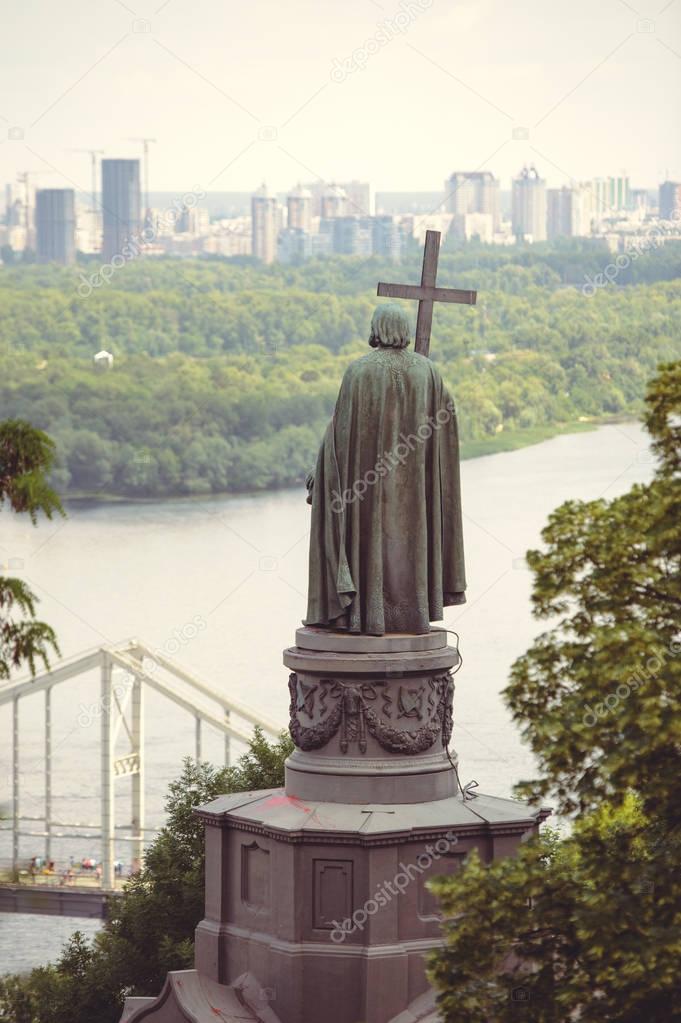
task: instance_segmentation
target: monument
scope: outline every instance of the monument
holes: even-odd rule
[[[160,998],[130,1000],[123,1018],[131,1023],[216,1020],[270,1023],[416,1023],[437,1020],[437,1007],[424,970],[424,955],[441,944],[439,909],[427,886],[430,878],[457,870],[474,847],[485,862],[511,853],[547,815],[514,801],[475,793],[459,783],[456,754],[449,748],[453,722],[454,675],[460,666],[459,648],[447,644],[447,631],[430,625],[442,617],[444,606],[464,602],[465,592],[456,410],[436,368],[427,357],[434,301],[475,302],[475,293],[435,287],[439,234],[428,231],[421,286],[379,284],[380,296],[419,299],[416,352],[409,351],[409,324],[403,310],[394,304],[379,306],[372,320],[369,355],[349,366],[308,487],[312,511],[308,615],[282,659],[289,671],[290,731],[296,748],[287,763],[284,789],[228,795],[198,809],[206,834],[206,915],[196,930],[195,970],[170,974]]]
[[[409,319],[399,306],[382,304],[373,315],[370,339],[374,351],[353,363],[345,372],[332,421],[326,431],[314,474],[307,478],[312,508],[307,624],[375,636],[390,633],[428,634],[431,622],[443,619],[443,606],[465,602],[465,583],[456,412],[438,371],[430,360],[409,350]]]

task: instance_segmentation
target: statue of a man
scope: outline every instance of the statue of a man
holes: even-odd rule
[[[444,606],[465,602],[465,588],[457,424],[454,406],[435,365],[428,358],[408,350],[411,326],[401,307],[392,303],[379,306],[373,315],[369,343],[374,351],[351,364],[344,375],[334,413],[320,450],[314,475],[308,478],[309,501],[312,505],[307,624],[372,635],[391,633],[427,634],[431,621],[442,620]]]

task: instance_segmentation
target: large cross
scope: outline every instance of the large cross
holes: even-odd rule
[[[420,286],[414,285],[379,283],[377,290],[378,296],[419,300],[416,330],[415,351],[428,357],[433,313],[433,304],[437,301],[475,305],[478,293],[473,290],[465,290],[436,287],[436,280],[441,233],[429,229],[426,234],[421,282]]]

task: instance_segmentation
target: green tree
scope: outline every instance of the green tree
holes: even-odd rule
[[[105,489],[113,478],[111,445],[104,440],[91,430],[78,430],[71,441],[68,457],[68,468],[70,472],[74,487],[89,491],[99,491]]]
[[[310,454],[306,431],[313,431],[315,450],[333,408],[341,376],[349,361],[366,352],[366,336],[376,279],[389,270],[380,260],[341,258],[309,261],[299,268],[220,260],[134,262],[120,269],[110,283],[83,301],[76,296],[72,269],[19,263],[0,269],[0,402],[7,416],[25,417],[57,438],[64,458],[51,477],[62,489],[139,496],[248,490],[295,485]],[[590,298],[579,290],[585,273],[598,274],[611,258],[604,246],[575,241],[500,251],[498,246],[448,244],[441,256],[442,275],[481,291],[477,308],[443,307],[438,310],[432,353],[449,384],[459,410],[464,453],[508,449],[560,430],[582,416],[598,419],[638,415],[647,381],[659,362],[676,357],[681,306],[681,279],[672,279],[680,264],[681,244],[669,242],[636,262],[614,287],[600,288]],[[112,373],[97,373],[91,357],[102,346],[116,355]],[[417,246],[405,258],[404,277],[418,273]]]
[[[122,895],[111,900],[109,917],[102,931],[89,943],[76,931],[55,965],[31,971],[28,976],[10,976],[0,980],[0,1018],[6,1023],[118,1023],[125,995],[158,995],[168,971],[192,967],[194,930],[204,914],[204,828],[192,810],[222,794],[282,786],[284,778],[284,761],[293,749],[290,738],[284,733],[271,744],[256,727],[248,750],[233,767],[220,769],[186,758],[180,776],[169,786],[166,824],[147,851],[143,869],[128,881]]]
[[[0,423],[0,507],[6,502],[15,513],[28,514],[35,525],[40,511],[50,518],[56,513],[64,514],[58,495],[48,485],[47,478],[54,463],[55,449],[53,442],[46,434],[22,420],[8,420]],[[23,581],[0,574],[0,680],[9,679],[11,671],[27,665],[33,675],[38,661],[48,668],[50,651],[59,652],[56,635],[50,626],[36,619],[37,597]]]
[[[681,883],[681,722],[678,712],[681,665],[681,362],[663,366],[648,390],[645,421],[657,460],[654,478],[611,501],[567,502],[553,513],[542,535],[546,547],[527,556],[534,573],[533,612],[551,624],[513,668],[505,698],[542,771],[541,778],[521,784],[518,792],[536,801],[550,796],[560,814],[577,815],[571,835],[562,840],[550,831],[524,844],[516,857],[484,865],[473,855],[458,875],[433,883],[445,913],[445,947],[431,960],[431,977],[438,988],[445,1021],[475,1023],[523,1019],[545,1023],[576,1019],[625,1023],[681,1019]]]
[[[681,666],[681,362],[666,365],[648,390],[645,422],[658,463],[653,480],[609,501],[567,502],[552,514],[542,535],[546,550],[528,552],[528,563],[535,574],[533,609],[538,618],[551,620],[552,625],[515,664],[505,698],[544,772],[541,780],[523,785],[521,792],[536,799],[549,795],[558,798],[561,812],[592,809],[605,798],[618,802],[631,790],[639,793],[645,811],[656,814],[662,810],[671,822],[680,821],[679,788],[681,725],[677,704]],[[631,457],[646,456],[644,449]]]

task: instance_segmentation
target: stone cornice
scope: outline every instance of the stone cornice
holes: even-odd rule
[[[287,844],[344,845],[362,848],[393,845],[407,841],[436,841],[450,830],[459,838],[494,837],[521,835],[527,832],[529,823],[539,824],[551,814],[550,808],[543,808],[535,813],[529,813],[528,817],[514,821],[492,822],[483,821],[467,824],[444,824],[422,829],[399,829],[372,834],[361,834],[356,831],[299,829],[289,830],[239,818],[228,813],[214,814],[199,810],[196,815],[208,826],[231,829],[254,834]]]

